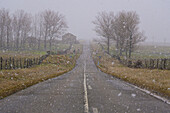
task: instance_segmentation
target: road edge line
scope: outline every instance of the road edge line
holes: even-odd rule
[[[170,101],[167,99],[153,93],[148,90],[144,89],[141,88],[132,84],[126,82],[126,84],[130,85],[130,86],[135,88],[153,97],[157,99],[162,101],[167,104],[170,105]]]

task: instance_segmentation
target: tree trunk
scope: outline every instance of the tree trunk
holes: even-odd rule
[[[129,58],[131,58],[132,46],[132,34],[130,35],[129,46]]]
[[[122,48],[120,48],[119,52],[119,56],[122,56]]]
[[[107,47],[108,45],[107,51],[109,55],[110,53],[110,38],[108,38]]]
[[[119,50],[119,43],[117,38],[116,43],[116,52],[117,56],[119,53],[118,48]]]
[[[44,48],[46,52],[46,45],[47,33],[47,29],[46,27],[45,35],[44,39],[45,37],[44,42]]]
[[[3,34],[4,30],[3,29],[3,25],[2,25],[0,38],[0,46],[1,50],[3,46]]]
[[[38,50],[40,50],[40,38],[39,36],[38,45]]]
[[[9,27],[7,27],[7,49],[9,49]]]
[[[50,41],[49,45],[50,43],[50,50],[51,52],[52,44],[52,39],[51,37],[49,43]]]

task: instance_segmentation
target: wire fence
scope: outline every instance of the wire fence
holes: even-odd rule
[[[45,54],[47,55],[44,55],[38,58],[17,58],[13,57],[7,58],[0,57],[0,70],[17,69],[28,68],[33,66],[34,65],[40,65],[43,61],[45,59],[49,56],[49,54]]]
[[[163,59],[119,59],[120,63],[124,64],[126,66],[134,68],[142,68],[155,69],[159,69],[170,70],[170,59],[166,59],[167,58]]]

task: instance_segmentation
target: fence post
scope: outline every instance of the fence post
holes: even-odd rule
[[[20,57],[20,67],[22,70],[22,59]]]
[[[152,59],[150,59],[149,62],[150,65],[149,66],[150,70],[152,67]]]
[[[34,57],[33,65],[37,64],[36,63],[36,61]]]
[[[9,59],[9,69],[13,68],[12,67],[11,64],[12,66],[11,60],[11,56]]]
[[[16,59],[16,69],[20,68],[19,67],[18,63],[18,59]]]
[[[26,59],[26,68],[30,67],[29,66],[29,59]]]
[[[15,69],[15,60],[13,56],[13,69]]]
[[[161,60],[160,63],[161,61],[160,65],[160,69],[164,69],[162,67],[163,62],[162,64],[163,60],[162,58]]]
[[[145,66],[147,69],[147,62],[145,58],[144,63],[145,61]]]
[[[1,56],[0,61],[1,59],[0,64],[1,68],[0,66],[1,71],[3,68],[3,58]]]
[[[157,59],[157,63],[156,66],[157,64],[157,69],[159,69],[159,59]]]
[[[165,57],[164,62],[163,69],[166,69],[166,59]]]
[[[38,65],[40,65],[41,61],[41,56],[38,60]]]
[[[30,67],[32,67],[32,57],[30,60]]]
[[[5,69],[8,69],[7,60],[6,58],[5,61]]]

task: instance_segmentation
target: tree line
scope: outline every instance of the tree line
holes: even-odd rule
[[[117,56],[122,56],[124,52],[124,54],[126,57],[127,58],[131,58],[131,55],[135,48],[136,48],[137,44],[145,40],[146,38],[144,34],[144,32],[139,31],[139,25],[140,21],[139,16],[136,12],[132,11],[127,11],[129,12],[124,11],[120,11],[122,12],[118,12],[115,16],[114,13],[115,12],[104,12],[98,13],[98,14],[93,22],[94,26],[95,24],[95,29],[94,29],[97,34],[104,39],[103,41],[107,46],[107,51],[109,55],[110,53],[110,44],[112,40],[117,44],[115,44],[116,52]]]
[[[65,20],[65,16],[57,12],[50,10],[46,10],[34,15],[28,13],[23,10],[18,10],[13,13],[10,13],[10,11],[6,9],[0,9],[0,49],[3,50],[19,50],[32,49],[43,50],[47,50],[47,44],[50,50],[51,50],[56,38],[60,37],[66,30],[67,29],[67,25]]]

